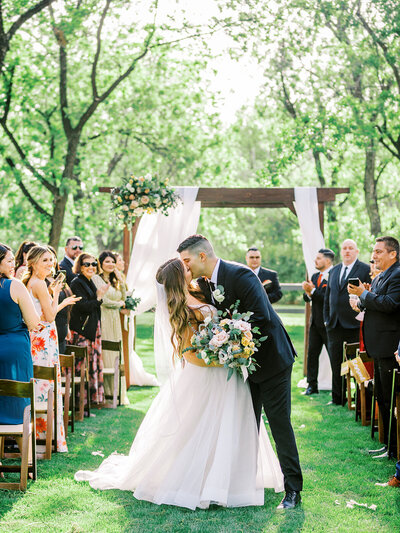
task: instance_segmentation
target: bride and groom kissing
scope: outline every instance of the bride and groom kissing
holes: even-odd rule
[[[172,333],[175,354],[181,357],[184,351],[185,364],[182,370],[175,371],[154,400],[137,433],[128,456],[112,454],[94,471],[78,471],[74,477],[79,481],[88,481],[93,488],[131,490],[136,498],[159,504],[175,505],[190,508],[207,508],[212,504],[234,507],[264,504],[264,488],[273,488],[277,493],[285,489],[285,495],[278,508],[295,508],[301,502],[302,476],[294,433],[290,422],[291,400],[291,372],[296,353],[288,335],[271,305],[258,277],[248,267],[218,259],[210,242],[202,235],[194,235],[184,240],[179,246],[180,259],[172,259],[163,264],[157,272],[157,281],[164,286]],[[229,308],[238,301],[238,313],[252,312],[250,322],[259,328],[260,337],[268,337],[260,345],[255,355],[257,367],[246,382],[236,373],[227,381],[227,368],[215,366],[211,368],[187,350],[192,334],[207,317]],[[278,461],[274,453],[261,417],[262,408],[265,412],[276,447]],[[213,287],[224,286],[224,299],[213,296]]]

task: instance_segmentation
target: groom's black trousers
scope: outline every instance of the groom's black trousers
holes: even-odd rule
[[[275,442],[278,457],[284,477],[284,481],[285,491],[301,491],[303,482],[296,442],[290,418],[291,408],[291,381],[292,365],[278,374],[259,383],[250,382],[250,386],[254,409],[258,426],[260,425],[262,406],[263,407],[269,423],[273,438]]]

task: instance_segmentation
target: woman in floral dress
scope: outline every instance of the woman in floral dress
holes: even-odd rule
[[[110,286],[103,298],[103,302],[101,306],[101,328],[103,340],[116,341],[122,341],[122,336],[120,315],[120,311],[125,305],[125,299],[126,295],[125,284],[121,274],[116,267],[116,257],[113,252],[106,250],[100,254],[99,259],[101,274],[93,276],[93,281],[98,289],[110,282]],[[103,349],[102,356],[105,367],[113,368],[115,359],[115,353]],[[105,376],[104,381],[104,387],[106,396],[113,396],[113,376]],[[121,394],[121,403],[125,405],[129,405],[129,401],[126,393],[126,384],[125,379],[122,379]]]
[[[30,333],[32,358],[34,365],[50,367],[57,366],[57,382],[58,386],[57,403],[57,418],[55,422],[57,443],[57,452],[67,452],[68,450],[65,438],[65,433],[63,419],[63,409],[57,331],[55,323],[55,318],[58,311],[65,306],[74,304],[78,299],[73,296],[64,300],[59,306],[58,302],[59,294],[62,288],[62,280],[53,284],[51,288],[53,296],[51,297],[45,281],[46,277],[51,275],[54,262],[54,255],[47,247],[35,246],[27,254],[27,269],[23,281],[30,294],[37,312],[41,318],[40,327]],[[35,401],[40,402],[47,402],[48,391],[51,385],[48,380],[35,380]],[[36,421],[36,437],[44,440],[47,427],[47,420],[42,416],[37,416]]]

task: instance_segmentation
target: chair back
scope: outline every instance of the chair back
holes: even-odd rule
[[[76,358],[86,358],[87,356],[87,347],[85,346],[71,345],[67,345],[65,351],[67,356],[68,355],[75,355]]]
[[[36,379],[40,379],[52,381],[57,381],[57,366],[55,365],[50,367],[46,367],[37,365],[33,365],[33,371],[35,380]]]
[[[102,348],[102,350],[105,350],[119,352],[121,353],[121,341],[116,341],[102,340],[101,344]]]
[[[354,359],[357,355],[357,351],[358,351],[360,347],[360,343],[358,342],[354,343],[350,343],[344,342],[343,344],[343,348],[344,360]]]
[[[75,363],[75,358],[74,354],[70,355],[68,355],[60,354],[59,357],[60,363],[60,367],[65,368],[72,368],[73,370]]]
[[[32,379],[28,382],[22,382],[11,380],[4,379],[0,379],[0,396],[4,396],[24,398],[29,398],[31,401],[31,405],[34,405],[34,380]]]

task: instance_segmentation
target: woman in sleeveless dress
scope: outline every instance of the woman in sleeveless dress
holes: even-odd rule
[[[55,282],[51,288],[53,296],[50,296],[45,280],[52,272],[54,261],[54,255],[48,247],[35,246],[27,254],[27,271],[22,281],[28,289],[37,312],[41,318],[41,328],[30,332],[31,342],[31,353],[33,364],[49,367],[57,366],[57,374],[58,394],[56,399],[57,403],[57,419],[55,423],[57,443],[57,452],[67,452],[68,450],[65,438],[65,433],[63,419],[63,411],[57,330],[55,320],[58,311],[68,305],[74,304],[78,299],[73,296],[64,299],[62,303],[58,303],[59,295],[62,288],[62,280]],[[47,398],[50,382],[46,380],[35,380],[35,399],[39,402],[47,402]],[[45,439],[47,424],[45,416],[36,416],[36,438]]]
[[[0,243],[0,375],[0,379],[6,379],[27,382],[33,377],[33,367],[31,355],[31,347],[28,329],[33,329],[38,326],[40,318],[35,309],[28,292],[25,287],[19,280],[13,279],[15,268],[14,257],[10,247]],[[24,408],[29,404],[29,399],[6,397],[0,397],[0,424],[22,424]]]
[[[222,367],[208,367],[191,352],[185,352],[183,368],[175,371],[154,400],[137,433],[128,456],[113,454],[103,462],[95,472],[80,471],[75,474],[75,480],[88,481],[93,488],[131,490],[136,499],[190,508],[208,508],[211,503],[231,507],[264,505],[264,488],[272,488],[278,492],[283,490],[283,478],[278,461],[273,451],[264,426],[258,431],[248,384],[235,374],[227,381],[227,369]],[[157,274],[157,281],[164,285],[172,330],[175,353],[181,358],[183,350],[190,345],[190,338],[204,318],[215,313],[215,308],[203,302],[202,294],[191,286],[191,275],[179,259],[172,259],[160,267]]]

